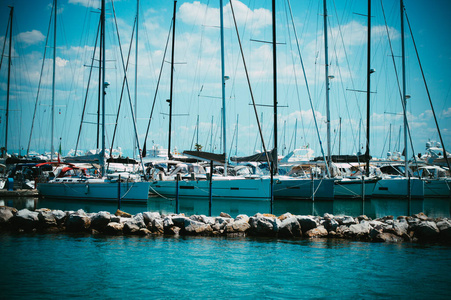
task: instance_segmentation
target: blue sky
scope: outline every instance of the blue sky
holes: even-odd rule
[[[196,142],[196,120],[199,115],[199,143],[208,151],[221,152],[220,137],[221,93],[220,84],[219,1],[177,1],[177,12],[175,52],[173,145],[180,150],[190,149]],[[366,18],[358,14],[367,14],[367,1],[337,1],[328,1],[329,50],[330,74],[335,77],[331,82],[330,97],[332,137],[332,154],[354,154],[365,144],[366,94],[350,90],[366,90]],[[99,15],[99,0],[59,0],[57,22],[55,148],[58,148],[60,137],[64,155],[75,146],[79,130]],[[9,12],[8,5],[14,5],[13,57],[8,148],[16,152],[21,148],[23,154],[27,148],[51,11],[52,1],[16,1],[0,0],[0,45],[3,46]],[[382,1],[389,29],[385,25],[380,1],[372,1],[372,34],[371,67],[377,71],[372,76],[371,114],[372,118],[370,140],[372,156],[384,156],[389,149],[402,151],[403,147],[399,132],[402,121],[402,108],[386,31],[390,33],[397,71],[401,70],[399,1]],[[451,4],[447,1],[412,1],[404,2],[446,146],[451,147],[451,78],[448,73],[451,68],[450,18]],[[308,145],[320,156],[320,150],[286,1],[277,0],[278,82],[278,125],[279,155],[293,148]],[[173,1],[140,1],[138,54],[138,131],[141,148],[143,143],[172,16]],[[225,0],[225,74],[231,78],[226,83],[227,147],[235,155],[236,124],[238,115],[238,154],[251,154],[262,147],[257,137],[257,127],[231,16],[229,2]],[[254,96],[257,103],[267,105],[272,104],[272,52],[270,44],[251,40],[271,41],[271,1],[243,1],[233,2]],[[290,1],[302,56],[323,145],[326,145],[323,22],[322,1]],[[424,152],[425,142],[439,139],[414,51],[410,33],[406,32],[407,94],[411,95],[408,104],[408,115],[415,152]],[[110,84],[107,93],[107,144],[111,141],[122,85],[123,71],[110,1],[107,1],[107,80]],[[53,30],[51,28],[30,150],[41,152],[50,150],[50,118]],[[169,98],[170,56],[170,51],[166,56],[148,141],[148,150],[153,144],[167,147],[168,129],[168,106],[165,100]],[[79,149],[94,149],[96,145],[96,114],[97,72],[95,67],[88,97]],[[114,1],[123,54],[127,57],[136,10],[136,1]],[[129,156],[134,137],[128,96],[122,100],[118,131],[114,147],[120,147]],[[6,63],[0,71],[0,143],[4,145],[6,95]],[[272,149],[273,108],[258,106],[267,147]],[[127,76],[133,103],[135,78],[134,41]],[[339,118],[341,118],[341,143],[339,148]]]

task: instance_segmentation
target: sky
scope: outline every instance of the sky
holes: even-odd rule
[[[122,149],[123,155],[132,156],[135,133],[131,112],[136,113],[139,148],[143,146],[150,114],[154,107],[147,140],[147,150],[155,146],[168,148],[170,82],[172,37],[170,33],[174,1],[140,1],[138,19],[138,65],[135,60],[136,48],[135,26],[137,2],[128,0],[106,1],[106,80],[110,84],[106,93],[106,139],[108,148],[112,141],[116,118],[118,124],[113,147]],[[315,0],[292,1],[276,0],[277,60],[277,101],[278,153],[283,156],[294,148],[309,147],[319,156],[322,148],[327,152],[324,23],[323,1]],[[5,43],[10,7],[14,5],[8,146],[9,152],[25,154],[27,150],[42,153],[51,150],[51,122],[53,47],[54,37],[51,0],[22,1],[0,0],[0,47],[5,46],[0,74],[0,145],[5,145],[7,70],[9,36]],[[197,142],[206,151],[222,153],[221,114],[221,52],[219,22],[219,1],[177,1],[176,10],[173,95],[172,152],[193,149]],[[229,1],[224,0],[224,56],[226,106],[226,147],[229,155],[248,155],[263,150],[250,92],[254,97],[266,147],[273,148],[273,108],[272,9],[270,0],[233,0],[233,5],[251,88],[247,81]],[[55,127],[53,140],[55,151],[61,145],[63,156],[76,148],[83,151],[97,148],[98,47],[94,54],[99,16],[100,0],[59,0],[57,4],[55,78]],[[352,154],[365,151],[367,104],[367,1],[327,0],[328,48],[330,86],[331,154]],[[402,104],[399,90],[401,82],[401,37],[399,0],[372,1],[371,36],[371,68],[376,71],[371,75],[370,134],[370,154],[375,157],[385,157],[388,151],[400,151],[404,149]],[[451,77],[447,74],[451,67],[450,17],[451,2],[444,0],[405,0],[404,4],[439,125],[446,147],[451,147]],[[408,25],[405,18],[406,74],[407,113],[414,153],[424,153],[426,141],[440,141]]]

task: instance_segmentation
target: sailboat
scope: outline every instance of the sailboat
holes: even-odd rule
[[[176,173],[153,180],[150,187],[150,192],[160,196],[169,197],[177,197],[206,198],[211,197],[217,199],[238,199],[261,200],[269,200],[271,196],[270,183],[269,178],[247,174],[243,175],[233,176],[228,176],[227,166],[228,162],[227,155],[226,125],[225,88],[224,60],[223,7],[223,1],[220,0],[220,23],[221,45],[221,62],[222,84],[222,120],[223,132],[222,136],[223,140],[223,154],[216,154],[198,151],[186,151],[183,153],[211,162],[210,167],[209,174],[199,174],[191,173],[184,177]],[[217,174],[213,174],[213,161],[224,164],[224,173],[221,175]],[[176,6],[176,0],[174,6],[172,46],[174,54],[174,47],[175,39],[174,35]],[[172,108],[172,87],[169,101],[170,111]],[[170,151],[170,136],[169,143],[168,151]],[[172,64],[175,58],[172,54]],[[170,135],[171,129],[168,130]],[[211,179],[211,187],[210,180],[206,179]]]
[[[40,194],[47,198],[70,199],[111,200],[147,201],[148,197],[150,182],[142,181],[140,176],[128,176],[125,178],[124,174],[114,174],[106,175],[105,158],[105,97],[108,84],[105,80],[105,0],[101,1],[101,37],[100,41],[101,65],[99,69],[102,88],[102,147],[98,156],[98,160],[100,164],[100,177],[92,176],[87,175],[84,168],[80,168],[73,165],[68,165],[61,171],[57,177],[47,182],[38,183],[37,188]],[[55,4],[55,17],[57,10]]]

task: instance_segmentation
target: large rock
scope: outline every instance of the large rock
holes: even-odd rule
[[[370,231],[372,228],[369,223],[368,221],[362,220],[363,221],[358,224],[353,224],[349,226],[349,230],[347,232],[348,235],[354,238],[361,239],[367,237],[370,232]]]
[[[371,241],[376,242],[396,243],[402,242],[403,240],[403,238],[392,233],[385,232],[381,232],[375,229],[372,229],[370,233],[371,239]]]
[[[318,225],[316,221],[313,217],[309,216],[296,216],[296,218],[300,225],[302,229],[303,234],[304,234],[308,231],[317,227]]]
[[[41,227],[46,228],[53,227],[57,227],[58,225],[58,223],[52,211],[48,210],[42,210],[38,212],[38,217],[40,224]]]
[[[184,234],[191,235],[203,235],[210,234],[212,231],[211,225],[190,219],[186,219],[184,225]]]
[[[245,233],[251,226],[248,221],[247,219],[243,218],[242,219],[236,220],[226,224],[226,230],[227,234],[240,233]]]
[[[89,228],[91,224],[91,220],[90,217],[81,209],[76,212],[72,213],[70,213],[66,220],[65,224],[66,226],[66,230],[72,232],[78,232],[85,231]]]
[[[155,219],[161,219],[161,216],[159,212],[144,212],[143,215],[144,220],[147,226],[149,226],[149,224],[152,224]]]
[[[440,237],[441,241],[448,243],[451,243],[451,224],[450,220],[446,219],[445,219],[438,221],[436,224],[438,228],[440,231]]]
[[[417,225],[413,228],[414,230],[415,235],[419,240],[423,240],[427,241],[436,239],[439,235],[439,230],[435,222],[429,221],[423,221]]]
[[[215,223],[211,226],[214,232],[215,231],[221,233],[223,233],[226,229],[227,225],[233,221],[232,219],[228,218],[220,217],[216,217],[215,219]]]
[[[325,226],[318,226],[318,227],[311,229],[302,234],[305,236],[303,237],[313,238],[317,238],[326,237],[328,234],[327,230],[323,227]]]
[[[5,206],[0,206],[0,226],[7,223],[14,215],[18,212],[16,208]]]
[[[100,211],[92,216],[91,219],[91,228],[101,231],[105,229],[105,228],[111,221],[111,215],[109,212],[105,211]]]
[[[325,219],[325,223],[324,221],[323,225],[329,233],[330,231],[336,232],[337,228],[338,228],[339,224],[335,219],[331,219],[327,218],[329,219]]]
[[[39,223],[38,212],[31,211],[27,209],[22,209],[17,212],[17,214],[10,219],[11,224],[14,229],[19,230],[21,229],[26,231],[34,229],[38,227]]]
[[[158,234],[162,234],[164,233],[164,229],[163,220],[161,219],[154,219],[152,223],[152,225],[150,229],[153,233]]]
[[[123,233],[129,235],[137,234],[139,233],[140,227],[134,222],[125,222],[123,225]]]
[[[276,236],[278,232],[278,225],[280,224],[280,220],[274,217],[270,217],[260,214],[256,214],[256,215],[250,218],[249,221],[250,228],[249,229],[249,234],[263,236]]]
[[[340,225],[344,225],[349,226],[355,224],[357,224],[356,220],[353,217],[349,216],[336,216],[335,219]]]
[[[122,234],[124,226],[124,224],[116,222],[111,222],[105,227],[104,232],[111,235],[118,235]]]
[[[191,218],[190,219],[195,221],[210,225],[210,226],[215,224],[215,218],[213,217],[208,217],[204,215],[193,215],[189,217]]]
[[[278,236],[281,237],[289,238],[296,237],[301,237],[302,233],[301,226],[298,221],[294,216],[292,216],[283,219],[279,227]]]

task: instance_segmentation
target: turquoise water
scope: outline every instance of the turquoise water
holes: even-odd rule
[[[368,299],[373,298],[392,299],[449,299],[451,279],[451,247],[435,245],[401,244],[376,244],[338,240],[318,241],[245,238],[147,237],[111,237],[84,235],[54,234],[0,234],[0,290],[2,299],[60,299],[71,298],[134,299],[139,298],[162,299],[218,299],[267,298],[271,299],[290,298],[294,299],[313,298],[347,298]]]
[[[366,199],[364,203],[358,199],[337,199],[330,201],[290,200],[285,201],[277,200],[273,203],[272,211],[276,216],[288,212],[298,215],[324,215],[324,213],[331,213],[337,215],[346,215],[357,216],[364,214],[372,218],[383,217],[389,215],[396,217],[402,215],[410,215],[423,212],[431,218],[450,217],[451,203],[451,198],[414,199],[409,203],[407,199]],[[65,211],[82,209],[88,212],[109,211],[114,213],[118,207],[117,202],[93,201],[70,201],[62,199],[12,198],[0,198],[0,205],[14,206],[18,209],[27,208],[31,210],[38,208],[60,209]],[[271,213],[271,201],[253,200],[238,200],[229,199],[225,200],[212,200],[212,215],[216,216],[223,212],[229,213],[233,217],[242,214],[253,215],[257,213]],[[121,202],[121,210],[134,214],[146,211],[158,212],[166,214],[176,212],[176,201],[152,196],[147,202],[135,203]],[[180,199],[178,206],[178,211],[187,215],[198,214],[209,215],[209,199]]]

